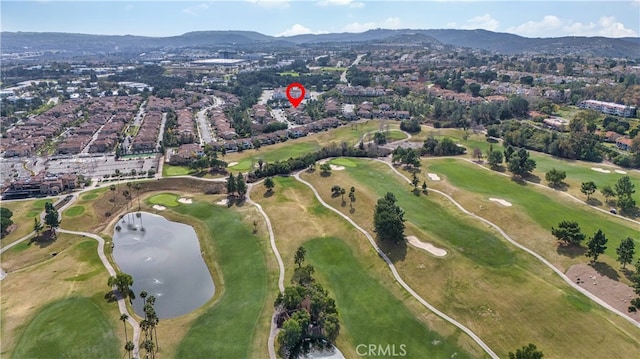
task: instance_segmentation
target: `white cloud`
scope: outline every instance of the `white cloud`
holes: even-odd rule
[[[360,8],[364,7],[365,4],[362,2],[355,2],[352,0],[319,0],[317,4],[321,6],[328,6],[332,5],[339,6],[347,6],[351,8]]]
[[[477,16],[470,19],[461,27],[464,29],[483,29],[492,31],[496,31],[498,28],[499,22],[488,14],[486,14],[481,16]]]
[[[541,21],[529,21],[517,26],[509,28],[505,31],[525,36],[534,37],[550,37],[573,36],[597,36],[614,37],[639,36],[635,30],[627,28],[613,16],[603,16],[596,22],[583,23],[574,21],[570,19],[563,19],[553,15],[545,15]]]
[[[248,2],[256,4],[263,7],[270,8],[285,8],[289,7],[289,4],[290,0],[247,0]]]
[[[188,7],[182,10],[182,12],[191,15],[197,15],[203,11],[209,8],[209,5],[206,3],[201,3],[201,4]]]
[[[397,29],[401,27],[402,21],[397,17],[391,17],[379,22],[368,22],[364,23],[356,22],[348,24],[344,26],[343,31],[348,32],[364,32],[368,30],[380,28],[389,29]]]
[[[290,28],[285,30],[285,31],[281,33],[276,35],[277,36],[291,36],[305,34],[314,34],[314,32],[310,29],[300,24],[295,24]]]

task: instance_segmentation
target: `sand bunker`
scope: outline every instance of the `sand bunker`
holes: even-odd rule
[[[621,174],[627,174],[627,172],[622,170],[615,170],[616,173]]]
[[[227,167],[231,167],[236,165],[239,163],[237,162],[231,162],[229,163],[228,163]]]
[[[502,205],[507,207],[511,207],[512,205],[513,204],[505,200],[496,198],[489,198],[490,201],[496,202]]]
[[[333,170],[340,171],[345,169],[345,167],[344,166],[340,166],[331,164],[330,167]]]
[[[440,179],[440,177],[436,174],[432,173],[428,173],[427,176],[428,176],[430,180],[437,181],[441,180]]]
[[[151,208],[161,211],[162,211],[166,209],[166,207],[161,205],[155,205]]]
[[[214,204],[222,206],[227,206],[228,202],[227,199],[223,199],[219,201]]]
[[[611,171],[610,170],[606,170],[602,168],[596,167],[592,167],[591,170],[602,173],[611,173]]]
[[[407,239],[410,244],[416,247],[427,251],[432,254],[436,256],[441,257],[445,256],[448,252],[444,249],[438,248],[429,243],[420,241],[417,237],[413,236],[408,236]]]
[[[185,204],[191,204],[193,202],[192,199],[188,198],[183,198],[185,197],[178,199],[178,202]]]

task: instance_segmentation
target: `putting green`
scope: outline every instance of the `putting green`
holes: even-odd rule
[[[347,158],[337,158],[333,159],[328,163],[340,166],[349,167],[356,167],[356,163]]]
[[[79,297],[73,297],[53,302],[41,308],[29,323],[21,336],[11,358],[77,358],[81,359],[90,358],[121,358],[119,347],[120,341],[115,335],[115,330],[103,312],[90,299]]]
[[[153,205],[161,205],[167,207],[176,207],[180,205],[178,201],[179,196],[174,194],[168,193],[163,193],[152,196],[148,200],[148,202]]]
[[[81,215],[85,212],[85,207],[83,206],[75,206],[71,207],[64,212],[64,214],[68,216],[73,217]]]
[[[82,195],[82,200],[88,201],[94,199],[98,197],[98,194],[96,193],[90,193],[83,196]]]

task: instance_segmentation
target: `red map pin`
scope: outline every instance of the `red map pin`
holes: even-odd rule
[[[304,98],[305,94],[305,89],[303,85],[299,83],[292,83],[287,87],[286,91],[286,95],[291,104],[296,108],[297,108]],[[299,97],[294,97],[291,93],[293,89],[299,89],[300,95]],[[295,95],[298,95],[295,92],[299,92],[297,91],[294,92]]]

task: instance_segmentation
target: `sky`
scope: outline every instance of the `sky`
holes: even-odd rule
[[[115,35],[173,36],[192,31],[221,30],[249,30],[275,36],[285,36],[309,33],[360,32],[375,28],[398,29],[439,29],[444,28],[467,29],[484,29],[499,32],[507,32],[529,37],[592,36],[621,37],[638,37],[640,33],[640,0],[612,1],[537,1],[407,0],[252,0],[150,1],[140,0],[128,1],[118,0],[106,1],[16,0],[0,0],[0,30],[5,31],[46,32],[62,32]]]

